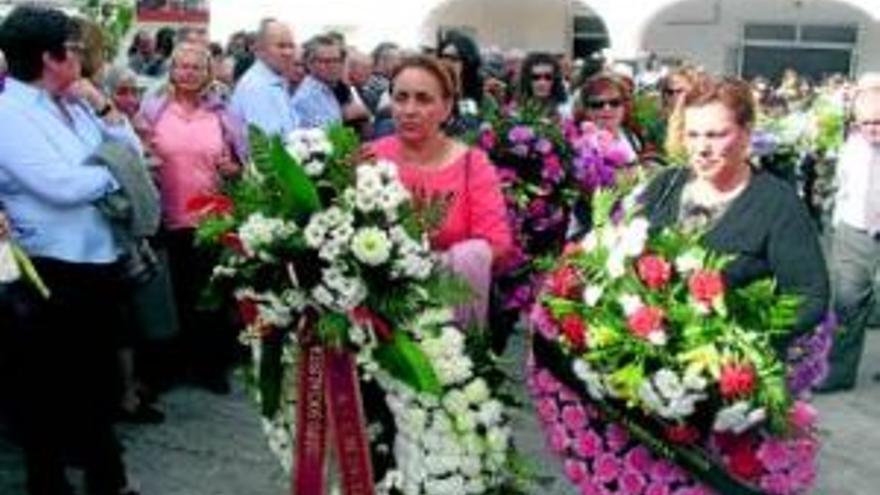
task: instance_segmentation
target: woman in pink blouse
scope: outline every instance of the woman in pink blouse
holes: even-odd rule
[[[227,326],[219,315],[196,310],[200,291],[205,287],[212,270],[210,260],[196,252],[193,244],[196,219],[187,208],[188,201],[197,196],[219,192],[224,177],[237,174],[244,150],[242,126],[236,124],[219,102],[211,101],[206,90],[212,81],[209,51],[204,46],[184,43],[176,48],[172,56],[168,85],[163,94],[144,103],[142,113],[147,126],[146,138],[155,160],[163,213],[164,240],[167,247],[180,324],[185,363],[196,380],[214,391],[223,392],[228,386],[224,372],[234,346],[234,334],[227,335]]]
[[[454,99],[454,84],[450,76],[433,57],[415,56],[402,61],[392,76],[392,114],[396,127],[396,134],[373,142],[371,148],[377,157],[397,163],[402,181],[414,194],[450,198],[445,221],[431,237],[434,248],[442,252],[447,263],[470,282],[477,297],[473,307],[461,309],[459,315],[466,322],[485,323],[487,298],[493,268],[502,267],[511,250],[513,241],[499,182],[494,167],[485,154],[445,135],[441,126],[450,116]]]

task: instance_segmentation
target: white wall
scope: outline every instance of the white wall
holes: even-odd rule
[[[442,3],[428,15],[421,29],[421,38],[424,44],[434,45],[437,27],[442,26],[467,26],[475,30],[477,41],[483,46],[496,46],[507,49],[512,48],[540,51],[563,52],[568,48],[570,16],[567,0],[453,0]]]
[[[880,70],[880,52],[876,48],[880,42],[880,24],[872,17],[880,8],[880,3],[875,0],[862,0],[866,10],[857,9],[850,4],[833,0],[806,0],[797,8],[791,0],[720,0],[717,14],[705,8],[715,0],[685,0],[660,10],[654,18],[648,20],[639,41],[640,49],[655,51],[663,55],[682,56],[698,62],[711,71],[722,72],[730,69],[729,50],[738,46],[741,40],[743,24],[750,22],[775,23],[854,24],[860,26],[860,38],[857,48],[857,71]]]

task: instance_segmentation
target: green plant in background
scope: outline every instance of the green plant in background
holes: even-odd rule
[[[119,52],[120,46],[129,30],[133,27],[135,20],[135,3],[131,0],[78,0],[76,5],[79,11],[86,17],[97,23],[103,30],[106,55],[107,60],[113,60]]]

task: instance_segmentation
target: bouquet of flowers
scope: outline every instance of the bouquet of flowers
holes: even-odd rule
[[[793,383],[822,379],[797,366],[796,379],[774,348],[786,340],[799,303],[796,297],[776,294],[774,283],[767,279],[739,289],[726,289],[720,272],[729,259],[701,248],[698,235],[668,229],[650,236],[647,221],[625,208],[622,215],[611,215],[619,199],[605,191],[595,194],[594,229],[579,243],[569,247],[548,278],[530,319],[536,331],[535,358],[549,376],[537,375],[532,384],[544,423],[550,427],[551,443],[559,451],[572,453],[569,478],[585,478],[589,458],[595,475],[609,483],[646,487],[645,471],[634,481],[623,481],[619,456],[601,460],[589,446],[602,432],[614,452],[644,458],[650,452],[679,466],[697,480],[722,493],[800,493],[813,482],[816,447],[811,409],[791,392],[805,392],[803,383],[796,388]],[[583,432],[591,416],[611,426]],[[829,341],[829,330],[824,328],[810,339]],[[633,440],[641,444],[637,454],[624,448]],[[814,362],[801,347],[798,363]],[[680,476],[670,476],[668,490]],[[583,403],[574,408],[579,393]]]
[[[220,256],[213,275],[214,287],[235,295],[246,325],[244,339],[254,344],[260,398],[271,445],[294,472],[294,493],[325,493],[325,445],[332,437],[340,470],[339,482],[346,493],[438,494],[443,493],[495,493],[512,483],[508,468],[512,458],[506,406],[494,395],[498,385],[487,352],[455,324],[450,308],[468,298],[468,286],[442,267],[428,246],[427,231],[442,218],[443,205],[413,198],[398,178],[396,166],[391,162],[354,163],[358,143],[351,131],[338,127],[322,130],[295,131],[285,142],[251,131],[252,162],[241,181],[229,187],[228,195],[196,198],[190,206],[201,214],[199,241]]]

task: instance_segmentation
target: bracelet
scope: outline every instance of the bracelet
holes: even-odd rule
[[[112,103],[111,105],[110,101],[106,102],[104,106],[96,112],[97,116],[102,118],[108,115],[113,109]]]

